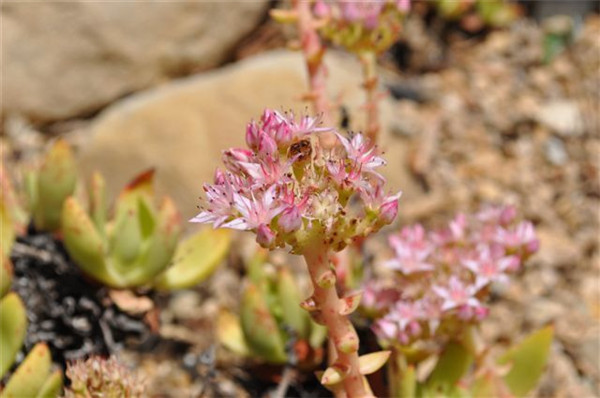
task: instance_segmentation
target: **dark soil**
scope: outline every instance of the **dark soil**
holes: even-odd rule
[[[27,353],[37,342],[46,342],[51,350],[53,360],[64,367],[67,362],[94,354],[105,356],[117,351],[126,344],[146,341],[150,336],[149,327],[140,319],[123,312],[113,304],[108,296],[108,290],[85,277],[77,267],[70,260],[61,243],[48,234],[31,234],[18,239],[11,257],[14,267],[13,288],[25,303],[29,323],[23,350]]]

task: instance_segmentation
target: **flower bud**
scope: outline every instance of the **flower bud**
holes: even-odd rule
[[[233,172],[238,172],[244,170],[239,163],[242,162],[251,162],[253,154],[250,150],[239,148],[232,148],[223,152],[222,160],[227,169]]]
[[[247,126],[245,139],[248,146],[249,147],[255,150],[258,149],[259,143],[260,133],[259,128],[255,121],[251,121]]]
[[[289,233],[298,230],[302,225],[302,218],[297,206],[291,206],[286,209],[282,212],[278,221],[281,231],[285,233]]]
[[[273,158],[273,155],[277,153],[278,150],[276,141],[272,137],[265,133],[266,134],[261,134],[260,139],[259,137],[258,154],[260,156],[269,157]]]
[[[272,248],[274,244],[276,236],[274,232],[272,231],[270,227],[265,224],[261,224],[257,229],[256,233],[257,235],[256,240],[262,247],[267,248]]]
[[[386,200],[380,207],[380,214],[379,218],[384,224],[388,224],[392,223],[396,216],[398,212],[398,197],[395,195]]]

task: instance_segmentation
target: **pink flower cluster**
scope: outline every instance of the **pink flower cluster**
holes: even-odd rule
[[[410,0],[371,0],[367,1],[345,0],[317,0],[313,7],[313,12],[317,18],[327,22],[320,31],[326,38],[353,51],[358,51],[368,45],[376,45],[380,50],[390,45],[396,40],[401,28],[402,15],[407,13],[410,8]]]
[[[489,285],[493,283],[507,283],[509,274],[519,270],[525,260],[540,247],[532,223],[527,221],[516,222],[516,213],[513,207],[489,207],[470,217],[460,213],[443,229],[428,232],[419,224],[404,228],[398,233],[389,237],[389,242],[395,256],[381,265],[395,272],[396,276],[392,285],[386,286],[382,281],[374,280],[367,284],[363,298],[362,308],[376,320],[372,328],[381,341],[391,344],[407,345],[417,339],[432,338],[446,333],[466,322],[476,322],[484,318],[489,311],[484,302],[489,292]]]
[[[381,0],[360,1],[352,0],[341,0],[333,1],[317,0],[314,6],[314,13],[321,18],[332,18],[338,20],[342,20],[349,23],[362,23],[368,29],[375,29],[379,22],[379,17],[390,7],[402,12],[407,12],[410,8],[410,0],[399,0],[395,1]]]
[[[246,148],[236,148],[223,151],[224,170],[216,170],[214,184],[205,184],[206,206],[191,222],[210,223],[216,228],[220,227],[254,231],[261,246],[268,248],[291,246],[293,251],[301,253],[305,244],[317,237],[336,250],[340,250],[354,238],[367,235],[392,222],[397,213],[399,194],[389,195],[384,194],[384,179],[376,170],[384,161],[359,133],[349,139],[336,133],[341,144],[328,150],[319,145],[317,133],[333,130],[319,126],[319,119],[305,116],[296,121],[293,113],[283,113],[266,109],[259,122],[251,121],[246,128]]]

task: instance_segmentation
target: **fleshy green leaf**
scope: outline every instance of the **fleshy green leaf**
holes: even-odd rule
[[[2,391],[1,398],[12,398],[35,397],[41,390],[49,374],[51,363],[50,353],[46,344],[38,343],[31,351],[12,376],[8,382],[4,390]]]
[[[13,269],[12,264],[9,257],[4,255],[4,251],[0,250],[0,262],[1,260],[0,269],[0,299],[9,291],[12,281]]]
[[[311,319],[309,319],[310,328],[309,343],[311,347],[316,348],[321,347],[323,343],[327,337],[327,327],[318,324]]]
[[[359,367],[361,375],[368,375],[373,373],[380,369],[386,362],[390,356],[391,351],[379,351],[372,353],[363,355],[359,357]]]
[[[75,189],[77,177],[77,170],[74,157],[70,145],[64,140],[58,139],[50,149],[45,158],[38,173],[37,184],[37,199],[34,211],[34,221],[37,229],[44,230],[55,230],[59,228],[63,203],[68,196],[72,195]]]
[[[475,379],[471,387],[471,393],[473,397],[486,397],[499,396],[496,390],[495,385],[494,375],[490,373],[486,373]]]
[[[206,227],[178,244],[173,257],[173,265],[159,275],[155,282],[155,286],[159,289],[164,290],[183,289],[191,287],[203,281],[211,275],[227,254],[231,241],[231,232],[226,229],[221,229],[215,230],[210,227]]]
[[[105,228],[107,216],[106,182],[100,173],[96,172],[92,175],[92,179],[90,189],[90,213],[97,230],[103,238],[105,236]]]
[[[81,269],[90,276],[98,280],[111,286],[118,285],[118,281],[114,277],[109,271],[105,261],[104,244],[92,221],[75,198],[69,197],[64,204],[62,218],[62,223],[63,235],[65,246],[69,254]]]
[[[245,338],[253,353],[261,357],[270,362],[279,363],[285,362],[286,358],[283,341],[275,319],[267,306],[261,290],[255,284],[248,284],[243,295],[241,305],[241,323]]]
[[[526,395],[529,391],[537,385],[539,379],[542,374],[546,364],[553,336],[554,329],[553,326],[548,326],[531,334],[518,344],[507,351],[498,361],[499,365],[512,364],[510,371],[504,378],[512,393],[518,396]]]
[[[142,239],[141,228],[138,215],[139,214],[138,205],[131,208],[123,206],[116,209],[116,217],[112,236],[110,240],[110,252],[116,261],[115,264],[119,264],[123,267],[115,267],[118,273],[125,273],[131,268],[130,264],[137,259],[141,251]]]
[[[278,269],[277,280],[277,290],[280,306],[281,304],[283,322],[297,332],[299,337],[305,339],[309,337],[309,316],[307,312],[302,309],[299,305],[301,301],[301,296],[296,283],[293,278],[290,272],[287,268],[282,267]]]
[[[440,388],[444,391],[447,391],[457,383],[463,376],[467,372],[473,361],[473,357],[464,346],[456,342],[449,342],[439,359],[435,368],[427,381],[427,385],[428,389],[436,389]]]
[[[409,364],[401,375],[400,386],[399,384],[400,390],[400,396],[406,398],[411,398],[416,396],[416,389],[417,385],[415,367]]]
[[[7,254],[9,256],[15,239],[15,231],[14,226],[11,215],[8,209],[6,204],[0,194],[0,251]]]
[[[135,263],[127,267],[123,272],[123,278],[126,280],[127,286],[138,286],[144,284],[151,283],[153,279],[167,268],[174,254],[179,236],[181,232],[181,217],[175,206],[174,202],[169,198],[165,198],[160,208],[157,220],[157,224],[150,239],[144,243],[144,250]]]
[[[16,293],[8,293],[0,302],[0,378],[8,370],[14,361],[16,356],[22,345],[24,340],[27,327],[27,321],[24,304]]]
[[[55,398],[59,396],[63,385],[63,381],[62,374],[60,370],[56,370],[47,378],[37,394],[35,398]]]
[[[339,364],[335,364],[330,366],[321,374],[319,379],[321,383],[325,386],[329,386],[337,384],[344,380],[347,376],[350,370],[348,366]]]
[[[246,356],[250,355],[250,348],[247,346],[241,326],[239,318],[233,313],[224,310],[219,313],[217,325],[217,335],[219,340],[222,345],[241,356]]]

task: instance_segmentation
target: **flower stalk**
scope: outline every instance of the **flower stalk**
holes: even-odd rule
[[[296,11],[297,17],[297,28],[299,33],[301,48],[304,55],[308,76],[310,91],[307,97],[313,104],[313,107],[316,114],[320,114],[325,125],[331,125],[330,106],[326,91],[327,69],[323,61],[325,49],[317,32],[316,27],[316,22],[310,8],[312,4],[308,1],[295,0],[292,5]]]
[[[325,245],[317,245],[304,253],[304,255],[314,290],[313,297],[315,308],[316,318],[327,327],[329,340],[333,343],[337,357],[333,363],[332,367],[341,369],[345,376],[342,382],[343,388],[348,398],[355,397],[363,397],[367,395],[363,378],[360,372],[358,351],[359,343],[358,335],[348,318],[343,313],[343,300],[339,297],[335,287],[335,276],[332,280],[328,275],[333,275],[329,262],[330,249]]]
[[[359,58],[362,66],[363,80],[363,86],[366,96],[365,106],[366,116],[366,128],[365,135],[372,143],[376,143],[380,127],[378,106],[379,98],[377,90],[378,80],[376,67],[377,67],[376,55],[374,51],[364,51],[359,54]]]

